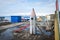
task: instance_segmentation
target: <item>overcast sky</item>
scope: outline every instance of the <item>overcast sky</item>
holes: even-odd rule
[[[37,16],[42,15],[44,15],[53,14],[55,10],[55,1],[57,0],[0,0],[0,16],[5,16],[18,15],[30,15],[30,14],[32,10],[33,7],[35,10],[35,12]],[[59,10],[60,8],[60,0],[59,1]]]

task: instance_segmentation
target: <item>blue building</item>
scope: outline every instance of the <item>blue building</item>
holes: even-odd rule
[[[21,22],[21,16],[11,16],[11,21],[12,23],[16,23]]]

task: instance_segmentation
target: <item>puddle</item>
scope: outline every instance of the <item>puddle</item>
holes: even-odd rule
[[[0,38],[0,40],[9,40],[13,39],[13,35],[12,31],[18,29],[20,27],[12,27],[14,28],[10,28],[1,33]]]

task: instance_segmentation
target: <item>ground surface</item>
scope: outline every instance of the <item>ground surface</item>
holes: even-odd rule
[[[24,32],[21,32],[16,35],[15,34],[13,40],[54,40],[54,36],[53,35],[49,36],[41,34],[35,35],[31,34],[33,35],[29,34],[30,33],[26,31],[22,31]]]
[[[0,33],[0,40],[54,40],[54,35],[50,35],[49,37],[48,35],[44,35],[44,34],[38,34],[38,35],[37,34],[36,35],[31,35],[31,34],[29,34],[29,27],[18,33],[15,33],[13,31],[21,27],[21,26],[25,26],[26,24],[24,23],[23,25],[17,26],[16,27],[9,28],[5,30],[2,33]],[[43,31],[45,34],[49,34],[48,32],[46,32],[43,30]],[[28,24],[28,23],[27,24]]]

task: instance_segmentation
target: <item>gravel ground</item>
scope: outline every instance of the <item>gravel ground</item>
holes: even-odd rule
[[[15,35],[14,36],[13,40],[54,40],[54,35],[49,36],[41,34],[35,35],[31,34],[33,35],[29,34],[29,32],[25,31],[18,33]]]

